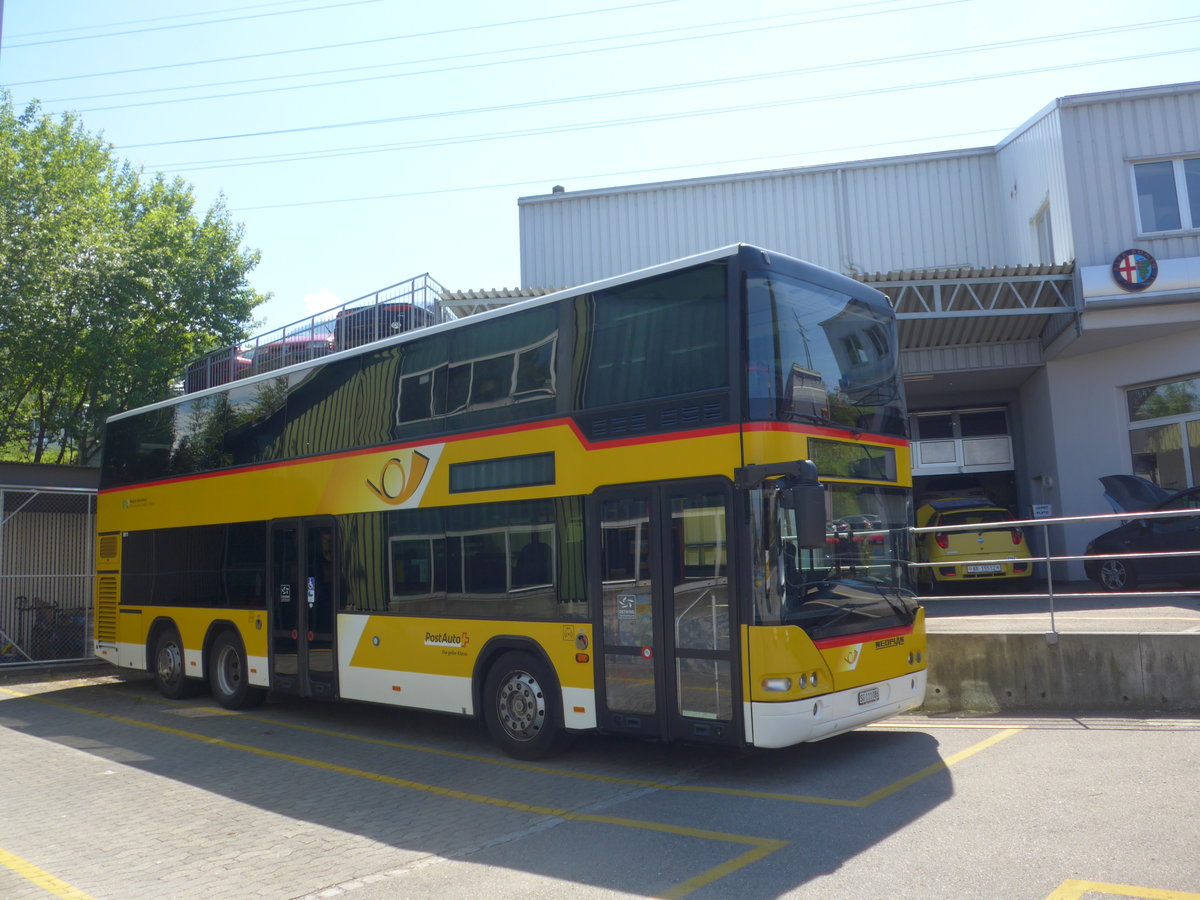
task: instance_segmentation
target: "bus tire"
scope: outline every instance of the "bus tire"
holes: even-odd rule
[[[229,709],[247,709],[261,704],[266,696],[266,689],[252,685],[248,682],[249,670],[244,646],[237,632],[226,630],[219,633],[213,642],[209,655],[208,670],[209,683],[213,696],[222,707]]]
[[[178,631],[174,625],[168,625],[159,632],[154,645],[153,660],[151,670],[153,674],[155,686],[163,697],[174,700],[183,699],[196,695],[201,687],[199,682],[186,678],[186,668],[182,641]]]
[[[546,665],[529,653],[511,650],[498,658],[488,671],[483,697],[484,715],[490,735],[508,755],[520,760],[535,760],[557,752],[565,745],[565,736],[560,723],[561,707],[554,681]]]

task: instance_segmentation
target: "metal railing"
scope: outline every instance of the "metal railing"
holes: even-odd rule
[[[1041,563],[1044,569],[1051,633],[1058,634],[1055,619],[1055,599],[1095,597],[1101,595],[1112,597],[1195,597],[1196,590],[1179,589],[1165,590],[1112,590],[1099,583],[1094,591],[1064,593],[1055,591],[1053,564],[1085,561],[1167,559],[1200,557],[1200,531],[1197,532],[1197,549],[1126,553],[1074,553],[1054,554],[1050,552],[1051,542],[1050,527],[1111,522],[1117,524],[1138,520],[1187,518],[1200,516],[1200,509],[1178,509],[1174,510],[1126,512],[1107,514],[1021,519],[973,524],[915,527],[908,529],[915,536],[928,533],[994,531],[1040,529],[1042,554],[1031,551],[1028,557],[1000,558],[994,555],[986,558],[970,559],[956,557],[929,562],[914,560],[909,562],[910,571],[928,568],[1027,561],[1031,565]],[[977,599],[1028,599],[1030,593],[988,593],[970,595]],[[927,595],[920,595],[922,600],[961,599],[962,595]],[[1147,581],[1169,584],[1170,578],[1165,576]],[[1195,568],[1200,572],[1200,560]]]
[[[442,300],[444,288],[426,273],[254,337],[237,345],[214,351],[189,364],[182,379],[183,393],[192,393],[291,365],[311,361],[330,354],[377,341],[405,332],[452,320],[457,316]]]

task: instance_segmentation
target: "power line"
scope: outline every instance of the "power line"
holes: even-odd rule
[[[458,27],[428,32],[367,39],[336,44],[330,44],[184,62],[180,62],[95,73],[87,73],[21,82],[9,82],[8,87],[26,86],[64,81],[157,71],[175,68],[222,63],[333,49],[342,49],[383,42],[415,39],[485,29],[597,14],[674,3],[681,0],[650,0],[646,2],[525,19]],[[896,2],[896,0],[875,0],[875,2]]]
[[[383,69],[394,69],[399,67],[557,48],[573,47],[601,42],[691,31],[702,28],[722,28],[750,23],[776,22],[780,19],[794,18],[795,13],[688,25],[677,27],[515,47],[409,60],[396,63],[386,63],[313,71],[186,85],[112,92],[45,99],[44,103],[63,103],[84,100],[94,100],[275,81],[287,79]],[[193,97],[80,110],[86,112],[209,99],[213,97]],[[294,85],[270,90],[291,90],[358,83],[374,79],[365,78],[305,85]],[[457,67],[394,74],[381,77],[406,77],[457,71]],[[895,3],[901,0],[871,0],[871,2],[811,11],[817,13],[847,9],[856,6],[877,6],[881,2]],[[553,57],[544,56],[512,60],[498,60],[483,65],[536,61]],[[652,46],[660,42],[651,42],[610,48],[599,48],[594,52]],[[907,7],[897,10],[883,10],[838,18],[850,18],[873,15],[883,12],[901,12],[924,7]],[[806,19],[778,27],[792,27],[838,20],[834,19],[813,20]],[[717,36],[727,36],[730,32],[723,32],[719,35],[694,35],[686,39],[698,39]],[[246,91],[217,97],[239,96],[267,91]],[[972,0],[950,0],[950,2],[972,2]]]
[[[179,24],[158,26],[92,35],[82,35],[21,43],[6,43],[7,49],[18,49],[79,41],[123,36],[168,30],[234,22],[285,15],[290,15],[380,2],[380,0],[346,0],[342,2],[302,9],[268,12]]]
[[[938,80],[930,82],[863,89],[811,97],[795,98],[732,106],[687,110],[653,115],[540,127],[504,132],[494,132],[443,138],[434,138],[384,145],[368,149],[320,153],[300,158],[275,160],[279,162],[304,161],[438,147],[597,129],[763,110],[812,103],[918,90],[1057,71],[1088,66],[1127,62],[1200,51],[1200,46],[1175,50],[1039,67],[1028,69]],[[221,165],[191,167],[190,172],[225,167]]]
[[[1012,128],[1008,127],[900,140],[811,150],[800,153],[779,154],[670,166],[645,168],[598,174],[563,176],[533,179],[524,181],[425,190],[391,194],[380,194],[357,197],[307,201],[230,208],[229,212],[243,212],[395,199],[511,188],[551,182],[582,181],[715,166],[742,165],[746,163],[785,159],[827,153],[835,153],[929,141],[956,139],[979,135],[1011,132]]]
[[[849,69],[908,62],[1051,42],[1078,39],[1200,20],[1200,15],[1188,18],[1107,27],[1098,29],[930,51],[746,75],[546,99],[346,122],[208,137],[128,145],[122,149],[133,149],[255,137],[261,137],[398,123],[586,102],[654,93],[705,88],[787,77],[817,74]],[[195,163],[201,165],[214,162],[245,161],[244,157],[231,160],[205,160]],[[278,154],[268,158],[285,157],[305,158],[302,154]],[[172,165],[188,165],[192,163],[177,163]]]
[[[61,34],[73,31],[80,31],[97,28],[120,27],[155,22],[160,22],[194,17],[202,13],[182,13],[177,15],[161,16],[116,22],[98,23],[91,25],[84,25],[34,32],[26,32],[9,36],[18,38],[39,37],[46,35]],[[215,13],[226,13],[268,8],[282,6],[294,6],[307,0],[280,0],[280,2],[268,3],[228,8],[209,11]]]
[[[784,25],[774,24],[712,34],[693,35],[605,47],[546,54],[540,56],[457,65],[425,70],[327,82],[309,85],[259,89],[193,97],[147,101],[138,103],[82,108],[78,112],[98,112],[205,100],[224,99],[287,91],[300,88],[329,87],[420,75],[438,74],[519,63],[540,62],[551,59],[650,47],[699,40],[728,37],[778,29],[858,18],[879,13],[855,13],[816,20],[807,20]],[[902,12],[970,2],[975,0],[935,0],[935,2],[882,12]],[[647,33],[660,34],[697,27],[689,26],[682,29],[667,29]],[[552,47],[592,42],[591,41],[548,44]],[[732,23],[714,23],[698,27],[723,27]],[[495,50],[473,55],[492,55]],[[210,140],[223,138],[202,138],[193,140]],[[627,35],[619,37],[637,37],[643,35]],[[762,21],[761,18],[741,21]],[[771,21],[781,17],[767,17]]]

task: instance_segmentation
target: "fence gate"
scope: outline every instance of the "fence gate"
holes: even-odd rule
[[[93,551],[95,520],[95,492],[87,489],[18,487],[0,487],[0,667],[64,660],[84,659],[91,655],[91,620],[93,581]]]

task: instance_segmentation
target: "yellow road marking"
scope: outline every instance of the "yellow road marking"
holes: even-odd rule
[[[6,867],[54,896],[68,900],[93,900],[92,896],[74,887],[24,859],[0,848],[0,864]]]
[[[853,808],[864,808],[950,766],[1022,730],[1028,726],[1012,726],[970,748],[931,765],[914,774],[856,800],[849,800],[802,795],[702,786],[669,784],[660,781],[642,780],[567,771],[553,768],[376,738],[365,737],[318,727],[287,723],[274,719],[212,707],[212,711],[219,714],[320,735],[453,758],[561,777],[669,791],[711,794]],[[187,708],[152,697],[148,699],[178,709]],[[1002,726],[964,726],[995,731]]]
[[[1046,900],[1079,900],[1087,893],[1098,893],[1145,900],[1200,900],[1200,893],[1173,891],[1126,885],[1084,881],[1071,879],[1063,882]]]
[[[40,695],[25,694],[1,687],[0,692],[63,709],[116,722],[254,755],[452,799],[456,799],[566,820],[604,824],[750,846],[750,850],[670,889],[659,896],[673,898],[682,897],[786,846],[787,841],[749,836],[626,818],[575,812],[570,810],[540,806],[447,788],[243,744],[167,726],[155,724],[47,699]]]

